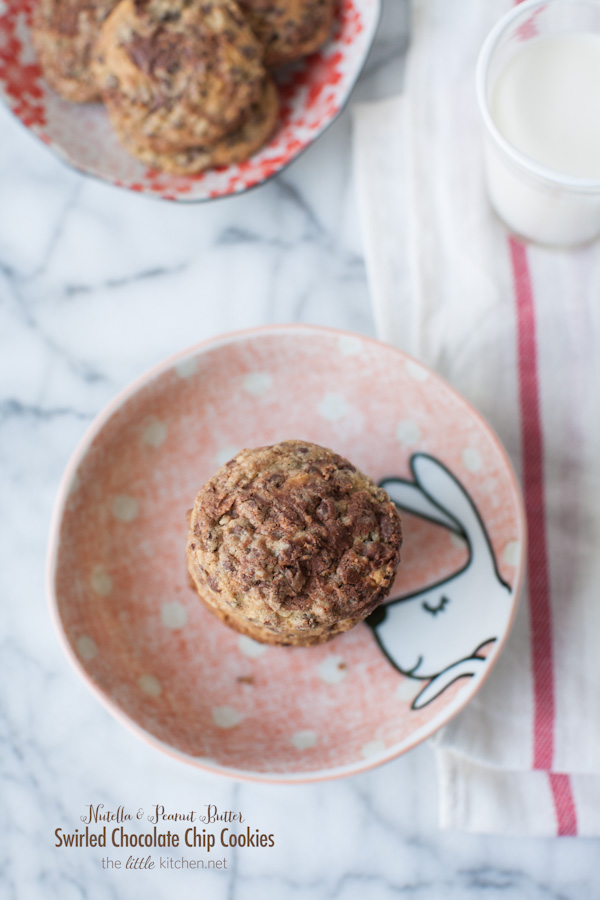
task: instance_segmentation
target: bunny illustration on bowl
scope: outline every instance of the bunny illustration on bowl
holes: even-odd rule
[[[381,649],[393,666],[406,676],[428,682],[412,702],[412,709],[420,709],[433,701],[460,677],[481,677],[488,663],[482,649],[504,633],[512,606],[512,589],[500,576],[489,536],[474,503],[458,480],[440,461],[425,453],[416,453],[410,458],[413,482],[390,477],[380,482],[398,508],[443,526],[463,538],[468,545],[469,557],[465,566],[450,577],[410,595],[395,598],[377,609],[367,620]]]

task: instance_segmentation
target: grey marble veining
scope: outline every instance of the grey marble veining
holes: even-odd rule
[[[228,330],[284,321],[319,323],[374,334],[351,171],[351,119],[347,110],[320,140],[278,178],[244,196],[200,206],[161,203],[85,179],[56,160],[0,108],[0,464],[2,491],[0,564],[0,898],[26,900],[100,900],[172,897],[218,900],[349,900],[518,898],[522,900],[589,900],[600,895],[596,841],[511,841],[438,832],[436,821],[436,779],[431,749],[426,745],[383,767],[351,779],[309,786],[238,784],[193,771],[147,747],[109,716],[70,668],[59,647],[49,620],[44,589],[44,558],[50,516],[60,476],[75,445],[94,415],[127,383],[162,358],[194,342]],[[241,809],[258,826],[276,836],[276,846],[267,852],[229,851],[227,872],[107,872],[100,869],[97,851],[55,849],[54,827],[75,828],[86,803],[137,808],[159,802],[174,809],[212,802],[224,808]],[[406,3],[386,0],[382,29],[354,98],[365,100],[392,94],[400,89],[407,38]]]

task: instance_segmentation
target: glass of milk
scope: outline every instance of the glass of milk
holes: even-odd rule
[[[488,191],[493,207],[504,222],[519,235],[546,245],[571,245],[589,241],[600,234],[600,0],[528,0],[513,8],[495,27],[482,46],[477,69],[477,95],[485,127],[485,162]]]

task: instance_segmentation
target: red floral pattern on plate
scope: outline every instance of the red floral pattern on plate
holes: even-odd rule
[[[101,105],[76,105],[65,102],[46,85],[29,37],[33,0],[0,0],[0,96],[16,116],[39,138],[75,168],[127,189],[171,200],[194,202],[242,192],[265,181],[288,164],[323,132],[343,107],[365,62],[379,20],[380,0],[340,0],[338,19],[330,41],[317,53],[277,74],[281,100],[280,123],[271,141],[248,161],[238,165],[214,169],[196,176],[175,176],[148,168],[125,152],[119,144]]]

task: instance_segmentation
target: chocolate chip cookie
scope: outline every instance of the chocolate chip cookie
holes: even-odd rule
[[[263,146],[271,135],[277,123],[279,106],[277,90],[271,78],[266,78],[261,95],[258,101],[251,105],[248,116],[242,125],[213,145],[207,145],[189,148],[185,150],[165,149],[165,142],[160,142],[157,146],[152,140],[140,138],[123,117],[113,118],[113,125],[124,147],[148,166],[175,174],[186,175],[195,174],[215,166],[225,166],[242,162]]]
[[[117,0],[38,0],[33,12],[32,39],[46,80],[64,99],[78,103],[100,101],[100,92],[92,71],[93,48],[103,23],[116,5]]]
[[[113,121],[126,120],[128,131],[137,134],[141,140],[152,139],[157,147],[161,140],[164,148],[183,150],[216,142],[233,130],[247,117],[249,107],[260,98],[266,74],[262,61],[262,49],[237,5],[231,0],[122,0],[104,24],[97,44],[95,70],[104,101]]]
[[[265,65],[272,68],[297,60],[318,50],[330,35],[335,10],[335,0],[238,0],[240,7],[247,17],[252,28],[265,50]]]
[[[276,644],[307,645],[324,642],[360,622],[383,601],[393,582],[402,540],[400,517],[386,493],[347,460],[328,449],[308,442],[291,440],[268,447],[243,451],[219,470],[200,490],[191,514],[187,546],[188,569],[201,599],[227,624],[259,641]]]

